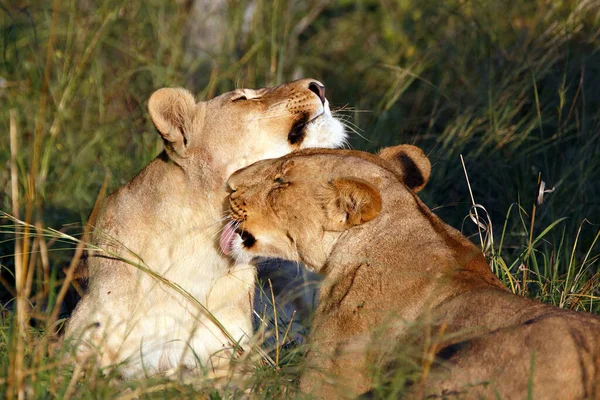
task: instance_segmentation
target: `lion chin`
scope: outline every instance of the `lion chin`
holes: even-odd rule
[[[197,103],[189,92],[180,88],[163,88],[153,93],[148,102],[149,114],[164,143],[164,150],[128,183],[106,198],[92,222],[91,247],[96,248],[87,256],[88,292],[79,303],[69,322],[67,337],[75,347],[78,361],[96,356],[100,368],[118,365],[123,377],[134,377],[181,368],[192,369],[199,367],[215,376],[228,370],[231,359],[247,345],[252,334],[251,314],[256,272],[253,266],[235,264],[220,251],[216,242],[222,226],[223,203],[226,197],[225,182],[233,171],[262,159],[278,157],[306,147],[338,147],[344,144],[346,137],[342,124],[332,116],[322,83],[312,79],[303,79],[275,87],[259,89],[240,89]]]
[[[426,372],[417,370],[419,379],[407,388],[409,398],[600,399],[600,317],[562,309],[513,294],[492,273],[481,251],[459,232],[444,223],[423,204],[416,194],[428,181],[431,165],[424,153],[414,146],[401,145],[384,149],[377,155],[348,150],[306,149],[275,160],[264,160],[235,173],[229,178],[231,231],[221,242],[225,249],[246,262],[262,257],[282,258],[303,263],[324,276],[313,322],[305,370],[300,379],[300,390],[325,399],[350,397],[374,391],[373,371],[380,377],[393,377],[398,367],[408,368],[412,365],[427,365]]]

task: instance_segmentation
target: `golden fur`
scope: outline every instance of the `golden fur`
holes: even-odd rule
[[[282,258],[301,262],[324,276],[312,329],[306,369],[301,378],[300,389],[322,398],[350,397],[367,392],[373,388],[371,367],[383,374],[399,367],[403,361],[396,355],[405,348],[427,349],[438,357],[428,374],[410,388],[413,397],[429,396],[436,397],[526,399],[530,381],[534,399],[600,399],[600,317],[564,310],[510,293],[491,271],[481,251],[457,231],[445,224],[422,203],[416,193],[428,180],[430,163],[419,148],[405,145],[384,149],[378,156],[356,151],[314,149],[301,151],[278,159],[262,161],[235,173],[229,178],[231,216],[238,224],[237,235],[232,238],[231,250],[241,262],[250,262],[257,256]]]
[[[75,344],[79,360],[97,354],[100,367],[121,363],[120,372],[127,377],[173,370],[181,366],[196,368],[198,359],[203,367],[214,372],[226,369],[234,347],[247,344],[252,333],[251,315],[255,276],[254,268],[247,265],[236,265],[219,251],[218,238],[221,227],[226,178],[234,171],[260,159],[277,157],[304,147],[338,147],[345,141],[343,126],[331,115],[322,84],[314,80],[306,79],[270,88],[236,90],[197,104],[192,95],[184,89],[163,88],[151,95],[148,106],[150,115],[165,144],[165,150],[132,180],[107,198],[98,214],[91,243],[101,249],[88,255],[89,290],[73,313],[67,335]],[[125,262],[121,258],[140,264],[188,293],[199,302],[200,306],[148,273]],[[229,337],[211,321],[203,306],[223,325]]]

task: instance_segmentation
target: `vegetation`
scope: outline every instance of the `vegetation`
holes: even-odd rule
[[[227,2],[222,46],[208,54],[195,48],[189,27],[203,19],[191,8],[192,1],[122,0],[30,2],[0,0],[0,130],[0,191],[0,271],[2,319],[0,326],[0,389],[10,397],[44,398],[243,397],[245,389],[257,398],[296,397],[295,383],[302,360],[302,347],[275,341],[270,358],[278,367],[260,361],[248,378],[229,381],[218,392],[209,385],[155,377],[127,383],[87,366],[72,367],[69,354],[56,335],[78,298],[71,275],[84,247],[80,240],[87,217],[99,193],[120,187],[157,154],[162,145],[147,115],[146,102],[153,90],[165,86],[186,86],[203,99],[238,86],[258,87],[280,83],[302,76],[317,78],[326,84],[329,100],[352,133],[354,148],[372,151],[389,144],[412,143],[426,149],[433,163],[433,174],[421,197],[446,221],[460,229],[482,247],[498,275],[514,292],[583,312],[599,313],[600,159],[600,7],[595,0],[566,1],[462,0],[350,0],[305,2],[253,0]],[[382,377],[381,397],[401,392],[412,372],[401,370],[392,377]]]

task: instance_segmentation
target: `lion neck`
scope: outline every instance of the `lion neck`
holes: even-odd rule
[[[502,284],[491,272],[483,255],[479,249],[457,231],[445,224],[420,201],[414,194],[410,199],[406,196],[396,196],[388,200],[381,213],[376,219],[365,224],[351,228],[341,235],[322,271],[325,277],[324,287],[333,287],[352,273],[356,276],[354,283],[358,287],[374,287],[380,285],[387,293],[395,293],[394,309],[408,320],[419,318],[427,308],[434,307],[462,290],[466,291],[475,286],[505,288]],[[472,283],[469,288],[461,288],[447,283],[453,281],[459,276],[463,279],[466,275]],[[361,270],[360,274],[353,273],[359,266]]]
[[[130,182],[126,186],[126,190],[138,198],[144,200],[138,206],[143,209],[149,210],[157,207],[150,207],[151,204],[162,204],[161,210],[171,210],[164,214],[168,221],[168,213],[177,213],[177,205],[184,205],[198,210],[198,216],[204,218],[219,215],[223,200],[226,196],[224,185],[225,178],[211,176],[212,173],[208,166],[196,161],[191,157],[184,159],[172,159],[165,150],[153,160]],[[208,185],[215,190],[206,190],[207,185]]]

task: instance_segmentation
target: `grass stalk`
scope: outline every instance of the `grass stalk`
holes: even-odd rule
[[[465,176],[472,204],[474,211],[478,233],[480,241],[481,250],[485,252],[484,240],[481,232],[481,228],[480,221],[477,209],[477,205],[475,202],[468,175],[462,154],[460,156],[461,162]]]
[[[420,384],[420,393],[422,394],[425,388],[424,386],[432,366],[436,358],[435,356],[439,349],[446,330],[448,324],[445,319],[437,332],[434,340],[429,343],[429,340],[427,342],[422,368]],[[431,335],[429,335],[428,338],[429,339]]]
[[[533,202],[531,216],[529,231],[529,239],[523,272],[522,278],[522,282],[521,295],[526,297],[527,293],[527,286],[529,270],[530,257],[533,246],[533,234],[535,223],[535,219],[537,207],[537,195]],[[538,193],[540,189],[541,179],[541,172],[538,176]]]
[[[15,352],[10,352],[9,369],[9,383],[6,395],[7,399],[13,397],[13,382],[16,383],[18,398],[23,398],[24,394],[22,389],[24,362],[24,339],[26,332],[26,325],[27,301],[22,295],[23,288],[24,274],[23,262],[24,258],[23,249],[23,242],[19,236],[19,231],[15,231],[14,257],[15,269],[15,284],[16,288],[15,293],[17,304],[17,329],[13,331],[12,339]],[[18,137],[16,115],[16,110],[10,109],[10,138],[11,160],[10,166],[11,170],[11,182],[12,210],[15,215],[20,215],[19,206],[18,173],[17,169]]]
[[[296,314],[296,310],[293,310],[292,315],[291,313],[290,319],[285,331],[281,342],[283,347],[286,342],[287,337],[290,331],[292,326],[293,326],[294,320]]]
[[[269,278],[268,281],[271,294],[271,298],[274,315],[274,329],[275,337],[276,341],[275,346],[276,355],[275,360],[275,365],[279,365],[280,346],[279,337],[278,321],[277,308],[275,300],[274,292],[271,280]]]
[[[54,0],[52,19],[46,54],[46,61],[36,125],[34,136],[33,155],[28,175],[27,196],[25,215],[26,223],[23,227],[23,234],[21,238],[15,238],[16,320],[17,327],[12,336],[13,345],[16,351],[10,353],[9,378],[6,398],[13,398],[16,391],[16,396],[19,400],[25,398],[24,377],[25,362],[24,357],[30,313],[27,293],[32,277],[33,271],[29,271],[30,243],[29,232],[33,211],[39,200],[36,196],[36,176],[39,164],[46,112],[55,37],[60,1]],[[11,161],[11,172],[13,203],[13,211],[18,211],[18,192],[16,176],[17,128],[14,110],[10,111]]]
[[[574,289],[570,286],[573,284],[572,279],[574,274],[576,251],[579,243],[581,231],[583,226],[583,221],[579,226],[572,249],[569,261],[567,268],[567,274],[565,280],[564,287],[561,293],[559,305],[561,307],[565,307],[567,302],[568,296]]]
[[[42,223],[39,218],[38,218],[35,224],[36,234],[39,241],[40,257],[41,264],[42,268],[41,278],[42,290],[42,294],[43,298],[47,298],[50,290],[49,286],[50,280],[50,259],[48,249],[48,245],[45,238],[43,234],[43,227]]]

